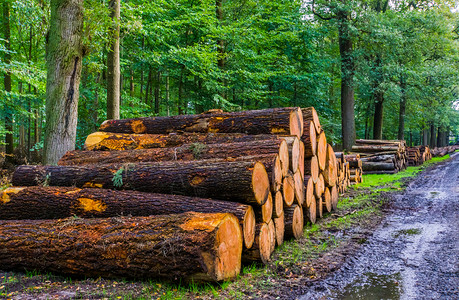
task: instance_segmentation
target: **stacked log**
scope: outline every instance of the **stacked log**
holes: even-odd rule
[[[421,154],[420,148],[416,147],[409,147],[405,150],[407,151],[408,162],[408,166],[416,166],[421,165],[424,161],[423,157]]]
[[[365,174],[385,174],[383,173],[392,174],[404,169],[408,166],[408,157],[406,149],[406,142],[403,140],[356,140],[356,144],[352,148],[352,154],[359,154],[362,161],[362,169]]]
[[[454,152],[459,149],[459,145],[452,145],[454,146],[441,147],[437,147],[431,150],[432,156],[435,157],[442,157],[446,155]]]
[[[0,268],[24,268],[28,265],[47,271],[59,270],[64,273],[97,276],[101,272],[108,276],[145,277],[144,269],[153,268],[148,277],[163,277],[167,279],[224,280],[234,278],[239,273],[241,261],[254,261],[268,262],[276,245],[282,245],[284,238],[302,238],[305,214],[311,217],[307,209],[315,208],[317,193],[313,191],[318,180],[323,187],[321,197],[325,197],[329,207],[336,207],[332,194],[336,183],[336,161],[333,152],[328,147],[314,108],[280,108],[230,113],[214,111],[198,115],[111,120],[104,122],[97,132],[88,136],[83,150],[72,151],[63,156],[57,166],[19,166],[12,177],[14,186],[3,191],[0,200],[0,218],[5,225],[4,237],[9,238],[13,233],[19,236],[1,250],[4,257],[12,257],[14,250],[21,254],[9,267],[0,261]],[[21,255],[31,257],[29,248],[21,246],[21,239],[42,238],[40,234],[62,236],[67,252],[76,253],[74,265],[70,265],[62,252],[56,247],[55,263],[21,261]],[[119,237],[133,231],[128,237],[106,253],[97,246],[112,242],[113,236],[105,232],[119,218]],[[161,268],[155,264],[145,258],[146,254],[155,251],[171,254],[157,260],[163,265],[182,263],[180,267]],[[96,264],[79,265],[82,255],[107,257]],[[149,235],[163,232],[155,228],[162,222],[171,222],[163,239]],[[57,227],[53,233],[31,231],[32,226]],[[117,270],[131,254],[140,259],[132,267],[126,263],[121,270]],[[89,224],[79,237],[71,236],[79,231],[82,224]],[[131,243],[136,252],[120,251]],[[197,254],[196,259],[190,259],[187,250]],[[189,232],[188,239],[180,238],[184,230]],[[201,266],[187,269],[187,262]],[[86,252],[76,248],[88,244]],[[177,246],[174,241],[174,231],[177,231]],[[193,247],[186,246],[195,239]]]
[[[360,158],[360,154],[350,154],[346,155],[341,152],[335,153],[338,167],[337,190],[338,194],[343,194],[347,189],[347,188],[353,184],[357,184],[363,182],[363,176],[362,161]]]
[[[418,146],[419,152],[420,150],[422,160],[423,162],[432,159],[432,154],[429,147],[427,146]]]

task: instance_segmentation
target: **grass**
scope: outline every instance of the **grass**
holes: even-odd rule
[[[89,279],[81,280],[54,276],[50,274],[31,271],[24,273],[0,273],[0,293],[0,297],[12,298],[19,293],[33,295],[44,293],[52,294],[52,290],[74,292],[76,298],[133,299],[259,299],[267,295],[271,298],[281,297],[299,285],[304,286],[307,281],[319,278],[328,271],[318,270],[326,266],[340,263],[338,258],[333,256],[333,251],[340,253],[340,249],[353,240],[357,245],[366,243],[366,236],[359,232],[359,228],[371,228],[383,215],[382,210],[388,198],[387,193],[401,191],[404,187],[403,182],[429,166],[448,159],[450,155],[440,158],[435,158],[421,166],[409,168],[397,174],[385,175],[364,175],[364,183],[352,187],[345,197],[341,197],[337,211],[327,214],[315,224],[308,224],[304,229],[304,237],[298,240],[285,241],[282,246],[277,248],[269,265],[263,265],[255,263],[244,266],[241,273],[235,281],[216,284],[178,283],[170,283],[159,281],[118,281],[102,279]],[[399,236],[417,234],[416,229],[398,232]],[[24,288],[11,290],[16,282],[21,282]],[[333,260],[323,262],[325,256]],[[27,280],[32,281],[26,285]]]

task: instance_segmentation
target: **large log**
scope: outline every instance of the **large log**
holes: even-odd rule
[[[273,220],[275,227],[276,241],[276,245],[281,246],[284,240],[285,225],[284,214],[283,212],[282,214],[277,217],[273,218]]]
[[[242,261],[245,263],[253,263],[253,261],[258,261],[263,263],[268,264],[271,258],[271,251],[273,247],[271,244],[272,233],[271,232],[272,228],[266,223],[256,223],[255,240],[253,246],[249,249],[243,249],[242,256]]]
[[[316,130],[312,121],[305,121],[304,126],[304,131],[303,135],[301,139],[303,141],[304,145],[305,152],[304,153],[305,158],[309,158],[317,154],[317,135]]]
[[[158,194],[133,191],[117,191],[104,189],[65,187],[11,187],[0,192],[0,220],[31,219],[55,219],[76,216],[84,218],[102,218],[122,216],[147,216],[190,212],[211,213],[233,213],[238,219],[242,229],[245,247],[249,248],[253,245],[255,230],[255,215],[252,206],[233,202],[176,195]]]
[[[310,175],[311,176],[314,183],[316,183],[318,179],[320,170],[319,168],[318,161],[316,156],[314,156],[309,159],[306,159],[305,162],[304,172],[305,176],[308,175]]]
[[[363,160],[362,165],[362,167],[363,171],[367,172],[368,171],[375,171],[396,170],[397,168],[394,164],[393,162],[388,163],[374,162],[364,162]]]
[[[306,107],[308,108],[304,108],[300,109],[302,110],[303,119],[307,121],[312,121],[317,134],[319,134],[322,130],[317,112],[314,108],[315,107]]]
[[[231,133],[262,134],[280,134],[293,135],[301,137],[303,132],[303,118],[301,109],[297,107],[288,107],[286,108],[275,108],[258,110],[234,112],[208,113],[196,115],[183,115],[168,117],[152,117],[116,120],[107,120],[101,124],[99,131],[122,133],[137,133],[160,134],[174,132],[199,132],[203,133],[208,132]]]
[[[294,237],[296,239],[300,239],[303,235],[304,218],[303,213],[303,208],[299,205],[295,204],[290,207],[284,207],[285,228],[284,237],[286,238],[290,238]]]
[[[217,144],[230,143],[249,142],[259,140],[278,140],[278,136],[269,134],[255,135],[248,135],[240,133],[227,134],[221,133],[185,133],[179,134],[175,133],[167,134],[128,134],[104,132],[96,132],[89,135],[86,139],[84,146],[86,150],[122,150],[143,149],[158,148],[179,147],[186,144],[200,143],[201,144]]]
[[[0,221],[0,268],[4,270],[28,270],[32,269],[73,275],[95,277],[117,277],[146,278],[159,277],[171,280],[220,281],[236,277],[241,271],[242,236],[237,218],[230,214],[214,214],[186,213],[184,214],[143,217],[121,217],[104,219],[86,219],[72,218],[57,220],[26,220]]]
[[[389,151],[399,151],[400,147],[397,145],[379,146],[381,145],[356,145],[352,146],[352,152],[367,153],[375,153]]]
[[[255,207],[255,211],[256,221],[262,223],[262,222],[267,223],[272,219],[273,211],[273,200],[272,195],[270,192],[268,195],[267,201],[260,207]]]
[[[59,161],[59,165],[109,164],[122,163],[152,162],[180,160],[194,160],[220,158],[238,157],[245,156],[263,155],[277,153],[288,160],[288,152],[286,140],[281,139],[271,139],[267,140],[256,140],[245,142],[226,143],[214,144],[205,144],[199,143],[185,144],[181,146],[168,148],[138,149],[132,150],[110,151],[98,151],[82,150],[68,151]]]
[[[318,165],[320,170],[322,171],[325,169],[327,153],[327,145],[326,136],[324,132],[322,131],[319,135],[318,137],[317,154]]]
[[[336,184],[337,174],[337,163],[335,154],[331,145],[327,144],[326,159],[325,169],[324,170],[322,174],[323,174],[324,179],[327,186],[332,186]]]
[[[116,189],[125,189],[166,194],[178,194],[234,201],[249,204],[263,205],[267,199],[270,187],[268,174],[262,162],[244,161],[201,160],[197,161],[143,163],[122,165],[60,166],[18,166],[13,175],[13,186],[30,186],[39,185],[89,187]]]

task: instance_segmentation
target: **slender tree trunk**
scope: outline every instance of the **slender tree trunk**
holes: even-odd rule
[[[25,149],[25,128],[23,123],[21,121],[19,129],[19,147],[21,151],[21,153],[24,153]],[[19,82],[18,87],[18,91],[21,96],[23,92],[23,83],[21,82]]]
[[[169,75],[167,75],[166,78],[166,95],[165,94],[166,100],[167,116],[170,116],[170,102],[169,104],[170,98],[170,94],[169,79]]]
[[[5,112],[4,121],[5,119],[5,128],[7,132],[5,136],[5,151],[7,155],[5,159],[7,161],[13,161],[14,144],[13,135],[13,117],[12,110],[7,103],[4,110]],[[6,51],[4,55],[6,65],[11,63],[11,47],[10,24],[10,12],[9,1],[3,1],[3,30],[5,43],[5,47]],[[5,92],[10,93],[12,88],[11,72],[7,71],[4,74],[4,86]]]
[[[134,72],[132,68],[130,71],[130,84],[129,88],[130,92],[130,96],[133,97],[134,95]]]
[[[355,141],[355,132],[354,93],[353,81],[354,77],[354,70],[353,51],[352,40],[350,35],[349,20],[349,12],[345,11],[340,11],[337,16],[339,22],[338,26],[339,42],[339,47],[341,59],[341,110],[342,126],[343,148],[350,150]]]
[[[423,133],[422,136],[422,145],[427,146],[429,144],[428,133],[429,133],[427,128],[424,128],[422,132]]]
[[[111,11],[112,23],[113,21],[111,32],[111,46],[107,56],[107,119],[120,119],[120,57],[119,38],[120,28],[119,24],[120,20],[120,0],[110,0],[109,4],[109,8]]]
[[[430,125],[430,146],[431,148],[435,148],[436,146],[436,132],[435,127],[433,123],[433,121]]]
[[[223,76],[223,74],[225,66],[225,49],[224,40],[220,38],[217,41],[217,53],[218,57],[217,62],[218,68],[219,68],[222,75]],[[216,11],[217,27],[218,27],[222,26],[223,20],[223,0],[216,0]],[[221,82],[222,86],[222,90],[219,93],[222,98],[226,98],[225,87],[225,82],[224,78],[222,77]]]
[[[406,105],[406,80],[403,74],[400,80],[400,85],[401,95],[400,99],[399,118],[398,139],[400,140],[404,140],[405,121]],[[410,144],[411,142],[411,130],[410,132]]]
[[[379,54],[377,54],[374,70],[375,74],[373,89],[374,89],[373,94],[375,105],[374,117],[373,132],[373,138],[378,140],[382,139],[383,124],[384,92],[379,89],[380,84],[383,80],[382,71],[382,62]]]
[[[141,75],[140,90],[140,98],[144,97],[143,96],[144,77],[144,71],[143,69],[144,65],[142,61],[141,68],[141,72],[140,77]],[[145,38],[146,37],[142,36],[142,42],[141,47],[142,51],[143,51],[145,43]]]
[[[437,129],[437,140],[436,145],[439,147],[444,147],[443,142],[444,138],[443,140],[443,133],[442,128],[440,125]]]
[[[145,90],[145,104],[149,105],[149,92],[151,84],[152,78],[152,70],[150,66],[148,74],[146,87]]]
[[[98,117],[99,99],[98,86],[100,81],[101,75],[100,73],[97,73],[97,76],[95,81],[96,85],[93,102],[91,115],[93,126],[93,131],[97,131],[98,127]]]
[[[178,89],[178,113],[179,115],[183,114],[182,102],[183,100],[183,84],[184,72],[185,66],[182,66],[182,67],[179,80]]]
[[[156,71],[155,82],[154,97],[155,101],[154,106],[154,110],[155,114],[159,114],[160,108],[160,89],[161,73],[159,70],[157,73]]]
[[[49,37],[47,48],[47,75],[46,98],[46,120],[43,164],[54,165],[67,151],[74,150],[75,146],[79,91],[79,87],[83,54],[82,38],[83,32],[83,0],[51,0],[51,11]]]

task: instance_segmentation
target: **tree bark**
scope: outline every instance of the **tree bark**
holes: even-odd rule
[[[436,133],[435,126],[433,122],[431,122],[430,127],[430,146],[431,148],[435,148],[437,146],[436,143]]]
[[[356,133],[355,132],[354,93],[354,76],[355,68],[354,70],[353,48],[350,30],[350,12],[343,10],[337,13],[338,23],[338,30],[339,46],[341,61],[341,112],[342,126],[343,148],[349,150],[354,143]]]
[[[235,112],[229,113],[219,112],[196,115],[183,115],[168,117],[153,117],[118,120],[107,120],[101,125],[99,130],[104,132],[161,134],[180,131],[189,132],[198,132],[203,133],[208,132],[231,133],[262,134],[280,134],[301,136],[303,127],[302,114],[299,108],[295,107],[293,108],[280,108]]]
[[[74,275],[96,277],[120,277],[143,278],[159,277],[171,280],[218,281],[234,278],[239,274],[241,266],[242,237],[238,221],[232,214],[214,214],[186,213],[185,214],[143,217],[121,217],[105,219],[85,219],[73,218],[58,220],[48,220],[0,221],[0,268],[7,270],[30,269]]]
[[[132,191],[118,191],[88,188],[82,189],[71,187],[35,187],[9,187],[0,193],[0,220],[43,219],[56,219],[76,216],[84,218],[104,218],[122,216],[141,216],[160,215],[189,212],[212,213],[233,213],[238,219],[242,229],[245,247],[250,248],[254,242],[255,222],[254,211],[251,206],[233,202],[176,195],[155,194]]]
[[[109,5],[110,12],[112,20],[112,24],[110,40],[111,44],[110,49],[107,55],[107,119],[120,119],[120,51],[119,47],[120,43],[120,0],[110,0]]]
[[[178,194],[234,201],[250,204],[262,205],[267,199],[270,188],[268,174],[262,162],[248,161],[202,160],[196,161],[167,162],[89,166],[78,167],[74,166],[19,166],[13,174],[13,185],[18,186],[32,186],[39,185],[62,186],[91,187],[139,191],[170,194]]]
[[[12,108],[8,105],[9,101],[5,101],[5,109],[4,107],[5,114],[4,118],[5,122],[5,130],[7,131],[5,135],[5,152],[6,154],[5,161],[9,162],[13,162],[14,145],[13,132],[13,119]],[[5,64],[11,64],[11,41],[10,26],[10,12],[9,1],[3,1],[3,28],[5,48],[6,52],[4,54]],[[4,74],[4,88],[6,93],[11,93],[12,89],[12,84],[10,68],[8,67],[6,72]]]
[[[400,79],[400,85],[401,95],[400,100],[399,117],[398,138],[400,140],[404,140],[405,121],[406,107],[406,102],[407,98],[406,91],[406,80],[404,75],[402,75]]]
[[[83,0],[51,0],[51,11],[49,37],[47,48],[47,75],[46,98],[46,121],[44,145],[44,164],[56,164],[58,161],[66,152],[75,148],[79,87],[83,53],[82,37],[83,33]]]
[[[96,132],[88,136],[85,143],[85,149],[90,150],[115,150],[119,151],[123,150],[144,149],[157,148],[178,147],[187,144],[199,143],[200,144],[215,144],[232,143],[249,142],[259,140],[275,140],[280,138],[276,136],[268,134],[262,135],[250,135],[234,133],[230,134],[214,133],[206,133],[162,134],[123,134],[104,132]]]
[[[377,54],[376,57],[374,69],[375,76],[373,86],[374,91],[373,92],[373,96],[375,104],[374,120],[373,131],[373,139],[377,140],[382,139],[383,119],[384,92],[380,89],[380,85],[383,81],[382,68],[382,63],[380,54]]]

